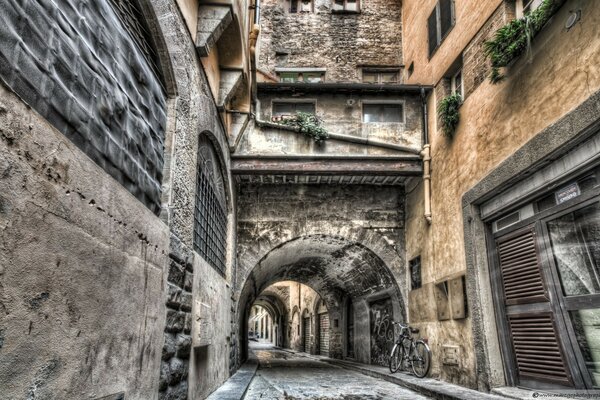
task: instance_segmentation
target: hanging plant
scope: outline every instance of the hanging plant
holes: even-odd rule
[[[297,112],[295,116],[291,118],[285,119],[282,121],[284,125],[292,126],[298,128],[299,132],[313,139],[318,144],[329,138],[329,134],[326,129],[322,125],[322,120],[315,115],[310,113],[301,112]]]
[[[462,103],[462,98],[460,94],[456,93],[442,99],[438,107],[438,113],[441,123],[442,130],[447,137],[452,137],[454,134],[459,122],[460,117],[459,114],[459,108]]]
[[[490,77],[490,81],[495,84],[504,79],[504,75],[500,72],[500,68],[505,67],[526,51],[530,52],[531,41],[541,30],[551,17],[566,0],[543,0],[542,4],[522,18],[514,20],[497,30],[492,39],[484,43],[484,51],[486,56],[490,59],[492,67]]]

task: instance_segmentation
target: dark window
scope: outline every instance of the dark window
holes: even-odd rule
[[[313,115],[315,112],[315,104],[311,102],[273,102],[273,116],[281,116],[294,115],[298,112],[312,113]]]
[[[409,266],[411,278],[411,290],[421,288],[422,284],[421,275],[421,260],[419,256],[409,261]]]
[[[313,7],[312,6],[312,0],[290,0],[290,13],[309,12],[311,12]]]
[[[280,82],[294,83],[298,82],[315,83],[323,82],[325,74],[326,73],[318,71],[316,72],[280,72],[279,74]]]
[[[395,123],[403,122],[403,112],[402,105],[397,103],[383,104],[369,104],[363,104],[363,122],[366,123],[389,122],[397,122]]]
[[[358,0],[334,0],[332,12],[357,12],[359,11],[359,7]]]
[[[375,83],[379,84],[388,83],[395,83],[399,82],[399,69],[363,69],[362,76],[362,81],[365,83]]]
[[[226,257],[226,239],[227,225],[226,202],[222,177],[217,156],[212,145],[206,137],[202,134],[199,146],[196,191],[196,201],[194,217],[194,248],[206,261],[223,275],[226,271],[225,261]]]
[[[428,19],[428,41],[429,55],[430,57],[438,46],[439,46],[454,24],[455,20],[454,11],[454,0],[439,0]]]
[[[462,76],[462,69],[460,69],[452,76],[451,81],[451,90],[453,94],[459,94],[463,99],[464,97],[463,79]]]

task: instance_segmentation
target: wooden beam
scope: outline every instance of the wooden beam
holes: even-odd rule
[[[422,163],[418,160],[294,160],[274,159],[244,158],[242,159],[233,159],[231,163],[231,170],[234,175],[246,174],[253,175],[289,174],[332,175],[352,175],[356,176],[365,175],[408,176],[420,175],[422,172]]]

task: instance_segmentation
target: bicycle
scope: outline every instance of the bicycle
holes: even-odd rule
[[[412,334],[420,333],[418,329],[393,321],[392,323],[400,327],[400,332],[392,350],[390,354],[389,367],[391,373],[395,373],[400,369],[404,369],[409,363],[416,377],[423,378],[428,374],[431,362],[431,352],[426,342],[422,339],[414,340]]]

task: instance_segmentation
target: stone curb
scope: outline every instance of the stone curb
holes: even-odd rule
[[[237,372],[233,375],[208,397],[207,400],[241,400],[244,396],[248,388],[250,383],[254,377],[258,366],[258,361],[252,354],[247,362],[242,365]]]
[[[326,358],[321,359],[321,360],[340,367],[351,370],[376,378],[382,379],[387,381],[407,388],[424,395],[435,399],[446,400],[506,400],[506,397],[486,393],[430,378],[419,378],[403,373],[390,374],[387,368],[377,366],[360,364],[352,362]]]

